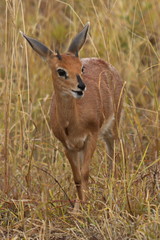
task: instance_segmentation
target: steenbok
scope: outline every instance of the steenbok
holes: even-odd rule
[[[114,150],[114,141],[116,137],[122,108],[123,84],[119,75],[115,68],[110,64],[99,58],[86,58],[80,59],[78,56],[79,51],[85,42],[90,23],[87,23],[79,34],[78,33],[71,43],[66,53],[61,54],[57,51],[53,51],[38,41],[25,35],[21,32],[23,36],[34,50],[47,61],[52,72],[54,91],[51,106],[51,126],[54,134],[61,142],[65,148],[65,152],[71,166],[74,180],[77,190],[80,202],[85,202],[88,188],[89,172],[89,166],[91,159],[96,147],[96,143],[99,136],[104,140],[107,146],[109,161],[113,160]],[[74,211],[79,210],[79,203],[77,201],[74,207]]]

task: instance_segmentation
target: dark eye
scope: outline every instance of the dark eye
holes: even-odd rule
[[[83,74],[84,72],[85,67],[83,66],[81,71],[82,71]]]
[[[57,72],[60,77],[64,77],[66,80],[68,76],[66,71],[62,69],[58,69]]]

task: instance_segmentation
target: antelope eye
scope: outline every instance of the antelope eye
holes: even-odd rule
[[[85,67],[83,66],[81,71],[82,71],[83,74],[84,72]]]
[[[68,76],[66,71],[62,69],[57,69],[57,72],[60,77],[64,77],[66,80]]]

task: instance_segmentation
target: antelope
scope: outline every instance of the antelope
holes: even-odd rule
[[[78,33],[72,41],[66,53],[60,54],[58,50],[53,51],[40,42],[28,36],[21,32],[22,36],[26,39],[35,52],[36,52],[47,61],[52,73],[54,91],[51,102],[50,115],[51,127],[55,136],[63,145],[65,149],[65,154],[68,159],[72,169],[75,186],[76,186],[79,200],[75,202],[73,211],[78,212],[80,203],[85,202],[88,197],[89,165],[96,147],[96,143],[99,136],[105,141],[107,148],[108,158],[112,160],[114,155],[114,142],[117,137],[117,131],[120,120],[122,107],[123,91],[123,84],[119,74],[115,68],[110,64],[99,58],[79,58],[79,52],[86,40],[90,24],[88,22],[84,27],[81,32]]]

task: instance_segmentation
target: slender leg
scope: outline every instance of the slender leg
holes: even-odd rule
[[[78,152],[67,150],[66,151],[66,155],[70,163],[72,169],[74,181],[77,189],[79,199],[82,200],[83,200],[83,196],[81,188],[81,177],[80,160],[78,154]]]
[[[88,190],[89,170],[89,164],[92,156],[94,152],[96,146],[97,136],[93,136],[88,138],[85,144],[84,149],[78,152],[67,150],[66,151],[66,155],[70,163],[72,169],[74,180],[77,190],[78,196],[80,201],[84,202],[86,201],[86,197]],[[74,212],[77,212],[79,208],[79,203],[76,203],[74,207]]]
[[[81,162],[80,164],[81,159],[79,157],[79,153],[74,151],[66,150],[66,155],[70,163],[72,169],[74,181],[76,186],[77,191],[79,200],[82,201],[84,200],[84,196],[83,196],[84,194],[82,188],[81,171]],[[76,213],[79,209],[79,201],[77,201],[74,206],[73,213]]]
[[[88,194],[88,188],[89,172],[89,167],[90,161],[92,157],[96,147],[97,137],[97,135],[93,135],[88,138],[88,140],[85,145],[84,152],[84,159],[81,166],[81,172],[82,186],[84,194],[84,200],[85,202]]]
[[[106,142],[108,155],[109,157],[109,171],[111,172],[113,167],[113,163],[114,151],[114,141],[115,139],[111,130],[108,130],[103,136],[104,141]]]

